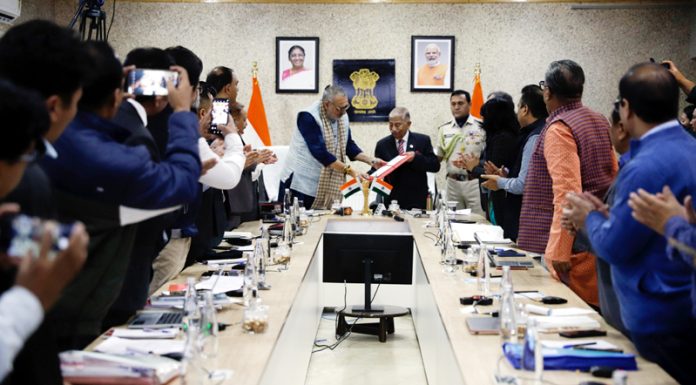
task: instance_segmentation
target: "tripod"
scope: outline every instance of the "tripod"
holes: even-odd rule
[[[107,37],[106,32],[106,13],[100,8],[104,4],[104,0],[81,0],[77,10],[70,22],[69,28],[73,28],[78,19],[80,20],[79,29],[79,33],[82,40],[90,40],[105,41]]]

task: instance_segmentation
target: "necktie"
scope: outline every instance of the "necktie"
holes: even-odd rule
[[[398,141],[398,151],[399,155],[403,155],[405,152],[405,143],[403,139],[402,139]]]

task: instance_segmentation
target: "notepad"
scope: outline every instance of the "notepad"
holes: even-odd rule
[[[253,238],[253,234],[251,232],[231,231],[225,231],[224,234],[224,238],[236,238],[249,239]]]
[[[591,330],[600,328],[600,324],[598,321],[587,316],[530,316],[530,319],[536,319],[538,328],[542,332],[549,333],[562,331],[579,330]]]
[[[148,329],[136,329],[118,328],[114,328],[112,335],[114,337],[130,339],[173,339],[177,337],[179,333],[179,328]]]
[[[117,385],[134,384],[165,384],[180,373],[180,363],[169,358],[152,355],[142,355],[134,357],[115,355],[96,352],[78,351],[72,351],[60,352],[61,369],[64,379],[70,384],[112,384]]]
[[[575,316],[590,315],[596,313],[592,310],[575,307],[553,308],[531,304],[525,304],[525,310],[530,314],[535,314],[549,316],[565,317],[570,316]]]
[[[461,242],[471,243],[475,243],[474,233],[478,234],[481,241],[485,243],[508,244],[513,242],[511,240],[504,237],[503,227],[484,224],[475,224],[451,223],[452,231],[456,234],[456,238]]]
[[[175,353],[184,353],[185,340],[163,339],[130,339],[111,336],[95,347],[95,351],[105,353],[122,355],[147,354],[154,354],[159,355]]]
[[[243,284],[243,276],[219,276],[215,275],[207,279],[200,282],[196,284],[196,290],[212,290],[212,293],[215,294],[238,290],[242,288]]]

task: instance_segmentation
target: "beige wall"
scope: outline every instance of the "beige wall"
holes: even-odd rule
[[[122,57],[132,48],[140,46],[168,46],[179,44],[189,47],[201,57],[207,70],[220,63],[234,68],[241,76],[240,102],[248,103],[251,89],[250,73],[252,61],[259,61],[260,81],[274,144],[288,143],[297,110],[318,99],[318,94],[275,94],[275,36],[318,36],[320,40],[320,86],[331,81],[333,59],[396,58],[397,104],[411,109],[414,130],[434,135],[436,126],[449,119],[448,93],[410,93],[410,35],[456,35],[455,84],[457,88],[471,89],[474,63],[481,61],[484,94],[498,89],[508,91],[517,99],[520,89],[526,84],[540,81],[550,60],[572,58],[584,67],[587,79],[584,102],[591,107],[606,114],[617,93],[618,78],[631,64],[653,57],[657,59],[672,58],[690,78],[696,78],[696,62],[688,60],[689,38],[693,19],[687,7],[607,10],[572,10],[568,4],[441,4],[437,5],[351,4],[320,5],[154,3],[119,2],[110,41]],[[354,137],[364,150],[372,152],[376,141],[388,133],[385,123],[352,124]],[[55,19],[66,25],[74,9],[74,0],[55,0]],[[38,0],[25,0],[25,12],[45,16],[36,4],[52,3]],[[110,5],[106,10],[111,15]]]
[[[25,21],[39,18],[40,19],[44,19],[53,20],[55,16],[54,10],[54,0],[24,0],[22,6],[20,17],[16,20],[14,24],[21,23]],[[0,24],[0,35],[3,35],[12,25]]]

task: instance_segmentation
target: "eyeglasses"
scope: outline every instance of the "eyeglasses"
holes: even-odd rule
[[[544,82],[543,80],[538,83],[539,86],[542,90],[546,88],[546,85],[545,80]]]
[[[337,105],[332,102],[331,103],[338,111],[342,112],[346,112],[350,107],[350,103],[349,103],[342,107],[337,106]]]
[[[623,100],[621,96],[619,96],[614,102],[614,109],[617,111],[619,111],[621,104],[622,100]]]

